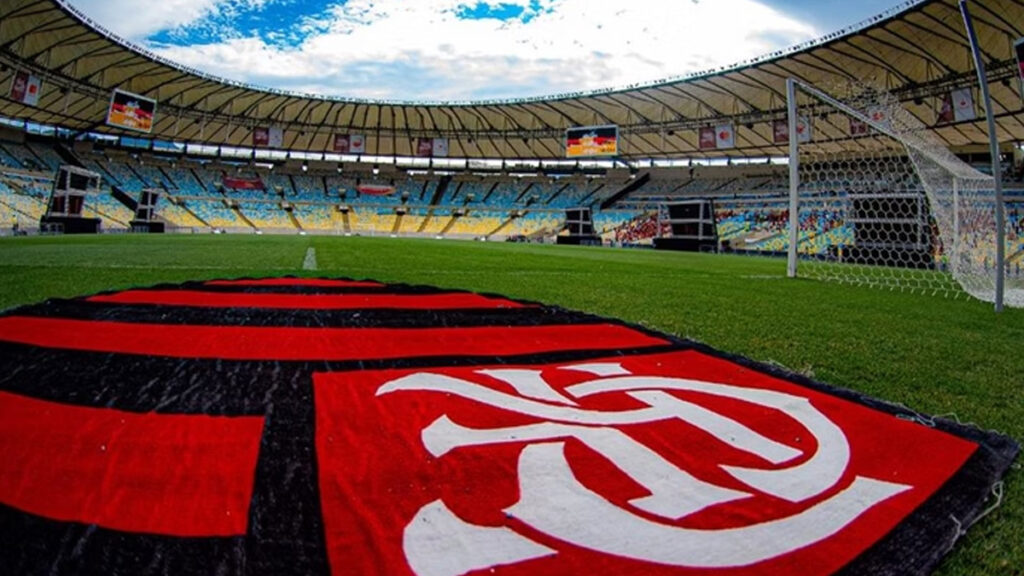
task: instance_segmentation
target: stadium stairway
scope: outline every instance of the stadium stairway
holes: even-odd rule
[[[138,204],[136,200],[132,198],[118,186],[112,184],[111,189],[111,195],[122,204],[134,213],[137,211]]]
[[[452,180],[451,176],[442,176],[434,193],[430,201],[430,206],[436,206],[444,196]]]
[[[287,214],[289,219],[294,227],[300,232],[304,232],[304,229],[301,223],[298,219],[293,208],[285,210]]]
[[[511,215],[503,221],[494,229],[485,236],[489,238],[496,235],[509,226],[517,217]]]
[[[612,195],[603,202],[601,203],[600,208],[602,211],[608,209],[620,200],[626,197],[632,192],[641,188],[651,179],[650,173],[645,173],[632,181],[620,190]]]
[[[434,209],[430,207],[427,211],[418,228],[417,229],[417,233],[420,234],[424,233],[424,232],[434,217]]]
[[[232,211],[238,218],[240,220],[254,230],[258,230],[258,228],[241,210],[238,204],[228,206]]]
[[[201,217],[186,204],[188,203],[183,203],[178,205],[181,208],[192,217],[194,218],[203,225],[209,228],[214,228],[208,222]]]
[[[439,233],[440,236],[443,236],[449,232],[455,225],[458,222],[459,216],[453,213],[450,219]]]
[[[421,222],[416,233],[423,233],[434,218],[434,208],[444,196],[452,180],[451,176],[442,176],[438,183],[430,200],[430,207]],[[454,223],[454,219],[445,228],[447,231]]]
[[[405,213],[397,213],[394,224],[391,231],[391,235],[398,235],[400,232],[402,223],[405,217]]]
[[[56,142],[53,147],[56,152],[65,163],[81,168],[85,168],[84,164],[82,163],[74,153],[61,142]]]
[[[350,215],[348,211],[344,211],[346,212],[341,212],[341,216],[343,225],[343,231],[346,235],[352,233],[352,228],[350,219]]]

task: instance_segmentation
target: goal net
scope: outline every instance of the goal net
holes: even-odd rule
[[[994,179],[960,160],[929,131],[928,126],[901,106],[896,98],[883,91],[857,84],[830,87],[827,91],[794,82],[789,122],[783,134],[790,137],[791,186],[789,234],[790,274],[824,280],[954,297],[969,295],[992,303],[995,299],[997,230]],[[1024,307],[1024,281],[1020,259],[1022,242],[1009,224],[1005,238],[1006,274],[1005,305]]]

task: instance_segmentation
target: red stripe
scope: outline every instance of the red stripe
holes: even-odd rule
[[[247,520],[263,423],[262,417],[214,417],[202,415],[179,415],[141,414],[108,409],[71,406],[0,392],[0,502],[27,512],[55,520],[92,524],[123,531],[197,537],[243,535],[247,532]]]
[[[148,304],[157,305],[225,308],[231,307],[248,308],[323,309],[377,309],[382,308],[411,309],[524,308],[522,304],[499,298],[492,298],[470,293],[432,294],[420,295],[366,294],[265,294],[209,292],[182,290],[139,290],[89,297],[88,301],[119,304]]]
[[[132,323],[12,316],[0,318],[0,340],[55,348],[158,356],[247,360],[354,360],[453,355],[516,355],[564,350],[613,349],[659,345],[667,342],[624,327],[606,324],[588,325],[403,329],[385,328],[303,328],[173,325]]]
[[[263,279],[221,280],[206,281],[205,285],[218,286],[297,286],[320,287],[383,287],[383,284],[370,281],[359,281],[306,278],[267,278]]]

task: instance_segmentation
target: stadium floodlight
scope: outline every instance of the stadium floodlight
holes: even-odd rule
[[[1020,255],[1024,240],[1000,226],[998,217],[1000,205],[994,178],[973,168],[954,155],[921,120],[903,108],[895,97],[883,90],[855,83],[830,86],[828,90],[789,80],[790,213],[788,247],[790,275],[899,290],[957,296],[967,294],[988,302],[997,302],[1000,277],[1006,278],[1005,304],[1024,308],[1024,277]],[[1016,256],[1000,267],[998,253],[1006,250]],[[973,99],[969,101],[962,114],[973,114]]]

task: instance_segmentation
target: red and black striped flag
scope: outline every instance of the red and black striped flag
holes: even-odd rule
[[[0,566],[12,574],[577,574],[857,574],[924,574],[937,565],[960,526],[977,518],[990,488],[1004,474],[1019,448],[1008,439],[941,420],[926,420],[909,411],[621,322],[497,296],[362,281],[289,278],[217,281],[131,290],[28,306],[0,316]]]

